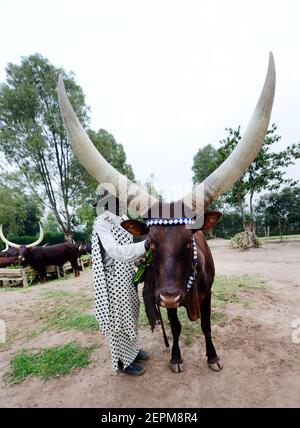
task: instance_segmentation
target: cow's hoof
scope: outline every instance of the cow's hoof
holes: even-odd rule
[[[209,362],[208,363],[209,368],[214,371],[218,372],[222,370],[223,369],[223,365],[220,359],[221,358],[217,358],[215,361]]]
[[[170,362],[169,365],[170,368],[172,372],[176,373],[180,373],[184,371],[184,367],[182,362],[180,363],[174,363]]]

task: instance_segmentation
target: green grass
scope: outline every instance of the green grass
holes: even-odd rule
[[[30,340],[36,337],[40,334],[40,331],[36,330],[33,330],[29,332],[26,335],[26,339],[29,340]]]
[[[17,291],[22,293],[26,293],[32,290],[32,286],[29,286],[24,288],[20,285],[19,287],[2,287],[0,288],[0,292],[4,292]]]
[[[46,331],[51,329],[62,330],[66,330],[75,329],[83,331],[95,331],[99,330],[99,326],[94,315],[86,314],[84,312],[90,309],[92,305],[92,298],[83,293],[77,293],[70,291],[54,290],[45,292],[43,295],[52,304],[46,312],[41,315],[40,319],[43,319],[44,325],[41,331]]]
[[[6,333],[6,339],[5,343],[0,343],[0,349],[8,346],[20,335],[21,331],[18,329],[8,329]]]
[[[258,288],[265,287],[266,283],[264,280],[246,275],[240,276],[232,276],[218,275],[215,279],[212,289],[212,307],[224,307],[226,303],[238,303],[242,302],[240,292],[246,291],[247,289],[254,288]]]
[[[98,331],[99,329],[99,325],[94,315],[73,313],[71,311],[66,318],[58,320],[54,323],[55,327],[61,330],[78,329],[76,330],[87,331],[91,330],[94,331]]]
[[[11,371],[5,375],[6,381],[10,383],[17,383],[22,381],[27,377],[31,375],[37,376],[45,380],[55,377],[68,374],[74,368],[81,368],[87,366],[90,361],[90,356],[95,346],[80,347],[77,343],[72,342],[61,346],[47,348],[39,352],[35,352],[24,349],[12,358],[10,363],[11,367]]]
[[[46,298],[60,298],[65,297],[76,296],[76,294],[74,291],[60,290],[50,290],[42,293],[42,296]]]

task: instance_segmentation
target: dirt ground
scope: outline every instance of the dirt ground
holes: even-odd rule
[[[224,370],[218,373],[213,372],[207,368],[203,336],[187,346],[182,343],[181,347],[186,370],[179,374],[172,373],[168,367],[170,351],[164,347],[161,332],[158,327],[154,333],[147,329],[140,329],[141,346],[150,353],[150,359],[146,364],[146,372],[143,376],[135,378],[117,374],[111,370],[107,340],[97,332],[64,331],[60,332],[48,331],[30,339],[21,332],[35,329],[40,325],[35,315],[40,310],[47,310],[47,300],[41,298],[46,290],[70,290],[92,294],[91,271],[86,271],[79,277],[32,287],[29,291],[0,291],[0,318],[5,320],[8,329],[18,332],[10,344],[0,347],[0,407],[180,407],[300,407],[300,345],[292,342],[292,322],[300,318],[300,242],[278,243],[265,243],[262,249],[243,252],[231,249],[220,241],[211,244],[217,273],[224,275],[240,275],[247,274],[265,279],[268,283],[268,287],[246,290],[250,304],[228,303],[225,308],[227,321],[224,327],[213,325],[213,335],[216,349],[224,364]],[[8,370],[11,357],[21,348],[38,349],[65,343],[72,340],[85,345],[90,341],[97,344],[90,364],[85,368],[73,370],[70,374],[45,381],[31,376],[18,384],[8,385],[3,382],[3,374]]]

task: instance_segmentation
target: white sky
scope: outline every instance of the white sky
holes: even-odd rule
[[[91,125],[93,129],[104,128],[115,136],[116,140],[124,145],[128,160],[132,165],[137,178],[143,181],[154,172],[158,189],[172,183],[178,186],[173,197],[180,197],[185,184],[185,190],[192,177],[192,159],[199,148],[209,143],[217,144],[225,135],[224,128],[242,126],[242,132],[252,113],[260,93],[267,69],[269,51],[273,50],[277,72],[277,88],[271,121],[277,124],[283,139],[278,149],[300,140],[300,24],[300,0],[242,0],[173,1],[95,0],[0,0],[1,21],[0,32],[0,81],[5,81],[5,68],[8,62],[20,63],[20,57],[39,52],[57,67],[61,66],[76,73],[76,80],[83,88],[87,103],[91,108]],[[300,164],[289,169],[289,176],[300,178]]]

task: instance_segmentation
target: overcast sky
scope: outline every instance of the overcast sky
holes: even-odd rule
[[[269,50],[274,52],[277,75],[277,85],[271,121],[278,125],[278,131],[283,137],[276,150],[300,140],[300,24],[300,0],[252,0],[186,1],[80,0],[0,0],[1,10],[0,43],[0,81],[5,81],[5,68],[8,62],[20,63],[20,57],[39,52],[54,65],[75,72],[77,81],[82,87],[91,110],[91,125],[93,129],[103,128],[112,133],[118,142],[122,143],[138,179],[145,180],[154,172],[157,186],[177,185],[174,197],[181,196],[182,189],[191,183],[193,157],[199,148],[211,142],[217,147],[219,140],[225,136],[224,128],[241,126],[244,130],[258,99],[266,73]],[[289,169],[289,175],[300,179],[299,164]]]

